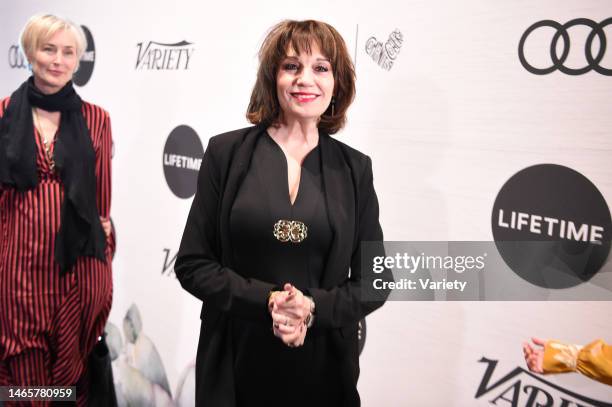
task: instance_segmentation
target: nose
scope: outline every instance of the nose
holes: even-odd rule
[[[57,51],[54,56],[53,63],[56,65],[61,65],[64,59],[64,56],[62,52],[61,51]]]
[[[300,86],[309,86],[313,84],[313,73],[308,69],[301,69],[297,76],[297,85]]]

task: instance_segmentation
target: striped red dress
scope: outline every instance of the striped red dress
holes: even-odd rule
[[[0,385],[42,385],[73,386],[79,383],[77,391],[80,406],[87,403],[87,359],[97,339],[102,333],[110,311],[112,299],[112,281],[111,260],[114,244],[112,237],[107,238],[106,263],[94,258],[80,257],[72,271],[63,276],[54,260],[54,241],[60,225],[60,210],[65,190],[58,174],[52,170],[42,147],[40,137],[35,129],[37,152],[36,159],[39,181],[35,189],[23,192],[0,186]],[[109,114],[100,107],[84,102],[82,111],[91,135],[96,156],[97,204],[100,216],[109,218],[111,195],[111,159],[112,141]],[[0,118],[8,104],[8,98],[0,101]]]

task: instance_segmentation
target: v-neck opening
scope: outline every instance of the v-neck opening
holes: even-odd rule
[[[291,202],[291,199],[289,183],[289,177],[288,173],[289,169],[289,165],[287,156],[282,148],[272,137],[266,130],[265,135],[272,143],[282,155],[284,159],[285,177],[286,196],[289,207],[293,210],[297,203],[300,196],[300,192],[302,191],[302,179],[303,181],[302,173],[307,159],[309,159],[313,152],[318,149],[320,145],[320,141],[305,155],[300,166],[300,171],[298,184],[298,188],[296,192],[295,198],[293,202]]]
[[[59,132],[59,126],[55,133],[52,140],[49,143],[49,155],[47,155],[45,145],[44,136],[40,132],[36,126],[34,126],[34,135],[37,148],[37,153],[41,156],[43,161],[48,169],[52,171],[52,160],[55,154],[55,146]]]

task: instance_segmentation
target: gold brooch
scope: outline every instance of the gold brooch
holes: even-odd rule
[[[303,241],[307,236],[307,226],[303,222],[297,221],[280,220],[275,223],[273,233],[276,239],[282,242],[286,242],[290,241],[293,243],[299,243]]]

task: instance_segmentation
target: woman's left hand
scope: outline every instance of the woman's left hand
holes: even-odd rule
[[[282,287],[287,294],[283,301],[280,301],[275,304],[279,307],[277,312],[301,323],[305,323],[304,322],[310,313],[311,305],[310,300],[304,296],[302,292],[294,286],[288,283]]]
[[[111,222],[109,218],[106,218],[100,217],[100,221],[104,231],[105,235],[107,238],[111,235],[112,229],[112,227]]]
[[[273,326],[273,331],[274,335],[283,341],[287,346],[292,347],[298,347],[303,345],[307,331],[305,324],[300,324],[296,326],[290,326],[278,324],[274,323]]]

